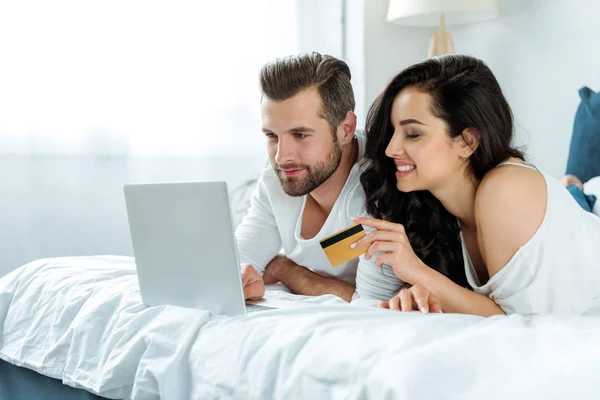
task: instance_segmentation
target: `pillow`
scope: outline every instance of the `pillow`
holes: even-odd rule
[[[234,188],[229,195],[230,199],[234,229],[240,224],[243,218],[247,213],[249,209],[252,195],[258,182],[258,178],[254,178],[246,181]]]
[[[600,93],[596,93],[587,87],[583,87],[579,91],[581,102],[576,112],[569,152],[566,171],[565,174],[576,175],[583,183],[596,176],[600,176]]]

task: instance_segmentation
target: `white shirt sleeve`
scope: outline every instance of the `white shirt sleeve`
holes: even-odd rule
[[[240,263],[247,263],[252,265],[262,275],[267,265],[278,253],[282,247],[282,242],[278,226],[269,199],[264,180],[264,173],[263,173],[252,196],[248,212],[236,229],[236,240]]]
[[[399,292],[402,287],[406,284],[397,277],[390,266],[386,265],[380,268],[375,265],[373,256],[368,262],[364,258],[364,254],[358,258],[358,263],[356,281],[356,291],[353,297],[352,302],[359,299],[366,300],[388,300]],[[361,186],[359,184],[355,191],[349,195],[348,218],[361,216],[370,218],[365,209],[365,197]],[[366,230],[371,231],[371,227]]]
[[[385,301],[393,297],[407,284],[399,279],[395,274],[393,270],[389,265],[385,264],[380,268],[374,263],[375,255],[368,261],[364,259],[364,256],[360,256],[357,269],[356,286],[356,296],[352,299],[373,299]]]

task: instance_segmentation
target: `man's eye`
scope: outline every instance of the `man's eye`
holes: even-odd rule
[[[295,137],[299,139],[303,139],[307,137],[308,137],[308,135],[301,133],[297,133],[296,132]]]
[[[266,132],[265,135],[268,138],[276,138],[276,135],[274,133],[270,132]]]

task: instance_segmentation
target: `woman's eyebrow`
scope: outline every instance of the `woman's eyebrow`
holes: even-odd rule
[[[426,126],[425,125],[427,124],[422,123],[422,122],[415,119],[406,119],[400,121],[400,125],[402,126],[410,124],[417,124]]]

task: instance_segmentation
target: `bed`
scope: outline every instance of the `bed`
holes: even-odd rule
[[[65,385],[59,380],[50,378],[26,368],[18,367],[0,359],[0,400],[13,400],[17,399],[36,400],[100,400],[104,398],[93,394],[83,389],[78,389]]]
[[[249,399],[286,398],[368,399],[407,398],[413,399],[598,398],[597,376],[600,371],[600,319],[595,311],[586,316],[499,316],[486,319],[469,315],[404,313],[374,308],[369,304],[347,304],[335,296],[305,297],[274,291],[275,296],[318,304],[305,308],[265,311],[237,317],[216,316],[204,311],[170,306],[146,307],[141,304],[133,260],[128,257],[98,256],[43,259],[28,264],[0,279],[0,357],[5,363],[40,374],[56,383],[110,399],[209,399],[216,398]]]

